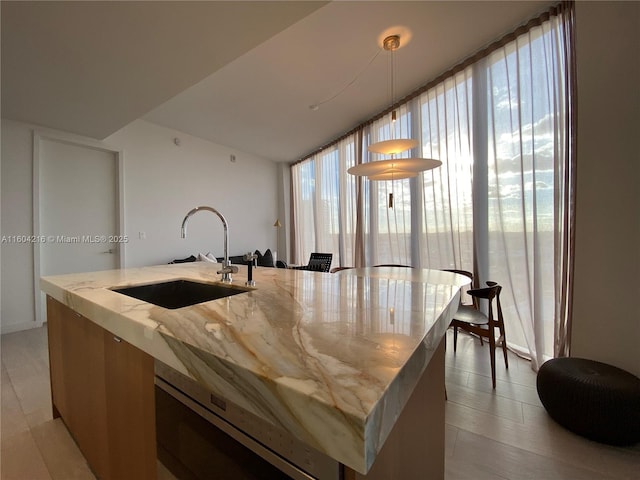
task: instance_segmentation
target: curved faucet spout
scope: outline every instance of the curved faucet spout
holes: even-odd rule
[[[230,264],[228,257],[228,224],[224,216],[219,211],[212,207],[206,206],[198,206],[189,211],[183,219],[181,227],[181,237],[186,239],[187,231],[187,225],[189,218],[199,211],[208,211],[217,215],[222,222],[224,231],[224,252],[223,267],[221,271],[222,275],[222,282],[232,282],[231,273],[233,272],[233,268],[229,268]]]

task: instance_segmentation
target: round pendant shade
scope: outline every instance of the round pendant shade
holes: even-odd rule
[[[410,172],[399,170],[390,170],[378,174],[370,175],[367,178],[370,180],[384,181],[385,180],[400,180],[402,179],[415,177],[419,174],[416,172]]]
[[[419,172],[439,167],[443,162],[434,159],[414,158],[402,158],[400,159],[391,159],[375,161],[361,164],[352,167],[347,170],[349,174],[368,177],[372,180],[386,180],[408,178],[416,176]]]
[[[372,180],[384,181],[389,180],[398,180],[417,176],[419,172],[436,168],[442,165],[441,161],[433,159],[417,158],[396,158],[399,153],[418,147],[419,141],[408,138],[391,139],[373,143],[367,147],[369,152],[391,156],[393,158],[359,164],[348,169],[348,173],[357,176],[365,176]],[[394,86],[393,69],[393,51],[400,47],[400,35],[390,35],[385,37],[383,43],[384,49],[391,52],[391,106],[395,105],[393,91]],[[391,109],[391,122],[397,121],[396,109]],[[393,208],[393,196],[390,192],[389,203],[389,208]],[[392,138],[396,130],[391,129]]]
[[[368,151],[372,152],[386,155],[393,154],[397,154],[412,148],[414,148],[418,145],[418,141],[411,139],[396,139],[392,140],[388,140],[374,143],[368,146]]]

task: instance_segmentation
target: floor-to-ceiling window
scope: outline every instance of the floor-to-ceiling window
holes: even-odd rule
[[[387,116],[366,124],[349,137],[292,166],[296,251],[301,262],[312,251],[333,251],[338,265],[351,266],[397,263],[427,268],[457,268],[474,271],[479,284],[491,279],[503,285],[502,297],[509,345],[533,359],[534,366],[554,354],[554,327],[565,319],[562,305],[566,298],[567,256],[571,178],[570,131],[570,100],[567,31],[573,12],[571,4],[563,4],[528,24],[522,31],[500,40],[479,57],[456,68],[440,82],[423,88],[400,107],[395,123]],[[442,166],[410,179],[387,181],[364,180],[344,174],[351,165],[372,160],[366,150],[368,143],[408,136],[419,140],[419,147],[405,154],[442,160]],[[393,193],[393,208],[389,208],[388,197]],[[362,248],[362,261],[353,253]],[[355,235],[358,224],[362,229],[362,236]]]

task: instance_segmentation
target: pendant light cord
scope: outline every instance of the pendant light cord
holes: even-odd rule
[[[390,108],[394,108],[393,107],[395,100],[395,92],[394,71],[395,67],[394,50],[396,49],[391,49],[390,52],[390,59],[391,69],[390,67],[391,75],[391,103]],[[392,115],[392,121],[395,122],[396,118],[395,113],[395,109]]]
[[[318,109],[322,105],[327,103],[334,99],[340,95],[358,80],[371,64],[372,64],[384,48],[380,48],[365,66],[356,75],[353,79],[338,92],[332,96],[320,102],[310,105],[309,108],[314,111]]]

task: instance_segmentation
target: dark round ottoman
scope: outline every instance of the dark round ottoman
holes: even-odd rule
[[[592,360],[577,358],[556,358],[543,363],[537,375],[537,389],[540,400],[551,417],[560,424],[575,433],[596,441],[619,446],[630,445],[640,441],[640,379],[630,373],[616,367]]]

